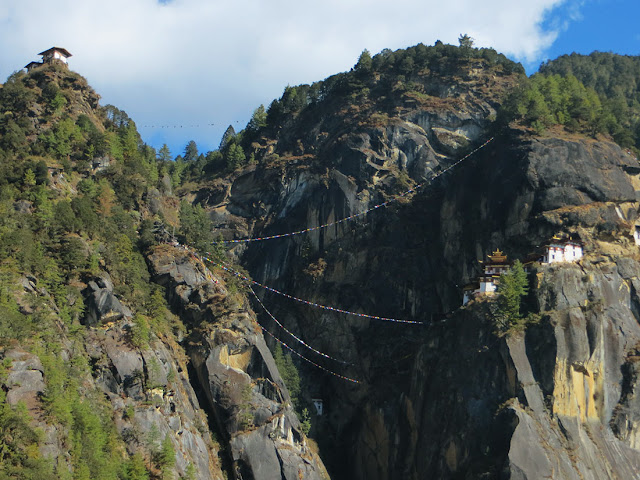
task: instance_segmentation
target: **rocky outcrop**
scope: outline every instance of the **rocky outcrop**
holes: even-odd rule
[[[187,340],[187,351],[194,369],[192,380],[199,385],[206,403],[206,409],[228,446],[233,473],[239,480],[281,478],[288,480],[324,478],[325,468],[318,456],[308,446],[290,402],[289,395],[268,349],[252,311],[247,308],[245,296],[232,292],[221,277],[211,274],[201,262],[189,252],[179,248],[160,246],[150,255],[149,260],[155,280],[165,287],[172,304],[193,330]]]
[[[637,434],[637,425],[623,417],[628,413],[628,395],[620,395],[624,383],[620,366],[625,364],[627,352],[639,339],[640,327],[631,307],[637,300],[613,261],[595,263],[585,260],[582,264],[541,267],[534,274],[539,283],[533,295],[544,315],[541,322],[524,333],[497,339],[491,332],[493,327],[484,302],[479,302],[452,316],[431,332],[432,344],[423,346],[416,357],[410,390],[391,417],[408,419],[395,425],[387,422],[387,437],[415,439],[415,444],[391,446],[386,469],[402,465],[403,469],[380,478],[474,478],[573,478],[578,479],[633,478],[640,467],[640,452],[632,442]],[[358,467],[364,469],[371,463],[365,456]],[[374,420],[364,417],[362,423]]]
[[[187,368],[181,348],[171,339],[153,339],[142,348],[134,347],[129,340],[132,323],[121,321],[101,329],[94,330],[88,340],[88,353],[94,365],[94,374],[97,386],[104,392],[112,403],[117,427],[122,437],[127,440],[127,447],[130,454],[137,452],[141,443],[151,451],[158,449],[162,440],[166,438],[170,439],[176,453],[175,472],[185,477],[189,468],[198,480],[223,479],[221,464],[218,456],[220,447],[212,442],[206,416],[200,408],[198,399],[187,373]]]
[[[16,405],[21,401],[29,408],[33,408],[37,403],[38,397],[44,392],[45,386],[43,379],[43,368],[39,358],[27,352],[18,350],[10,350],[4,354],[4,358],[8,359],[11,365],[5,383],[7,390],[7,395],[6,400],[11,405]]]
[[[113,285],[110,279],[106,275],[89,282],[85,292],[87,309],[85,315],[85,324],[89,326],[95,326],[101,323],[105,323],[117,321],[123,318],[130,318],[134,315],[127,306],[122,304],[113,292]]]
[[[313,389],[306,395],[325,397],[330,415],[314,418],[320,443],[335,478],[538,478],[541,471],[553,478],[628,478],[638,468],[636,351],[639,307],[635,298],[636,254],[629,232],[637,216],[638,162],[613,143],[577,137],[532,138],[512,130],[414,196],[410,202],[367,215],[367,224],[347,222],[305,235],[235,249],[255,279],[289,293],[329,305],[386,316],[423,320],[429,327],[398,326],[353,319],[274,300],[271,309],[275,316],[319,350],[357,364],[352,374],[367,381],[354,390],[312,368],[300,365]],[[261,165],[238,176],[214,214],[226,218],[227,234],[270,235],[326,223],[361,212],[402,189],[402,171],[416,182],[434,175],[467,150],[461,137],[472,143],[478,140],[484,123],[464,112],[439,118],[416,114],[380,127],[346,135],[332,145],[330,163],[291,164],[284,168]],[[578,266],[540,268],[531,303],[544,317],[523,335],[502,339],[495,337],[486,305],[481,303],[459,312],[462,285],[479,274],[478,261],[497,247],[521,259],[560,232],[581,239],[589,256]],[[312,269],[321,259],[324,269]]]
[[[223,476],[219,454],[220,446],[213,441],[207,418],[201,409],[198,398],[188,376],[184,352],[171,335],[160,337],[151,334],[143,344],[133,346],[132,333],[135,326],[130,317],[110,315],[99,327],[89,327],[83,334],[83,343],[79,344],[70,338],[64,338],[55,355],[70,363],[77,362],[90,368],[76,368],[73,374],[79,377],[74,379],[88,398],[97,393],[111,404],[111,418],[130,456],[139,453],[151,472],[156,472],[156,456],[162,441],[168,438],[175,453],[175,464],[168,473],[185,478],[189,475],[198,480],[223,480]],[[52,353],[45,353],[49,367],[48,374],[39,353],[32,353],[18,348],[0,349],[0,358],[7,372],[0,380],[9,405],[23,404],[32,418],[33,427],[40,429],[40,455],[51,460],[58,469],[68,469],[68,446],[61,440],[68,435],[70,426],[59,423],[59,418],[52,416],[47,403],[47,387],[53,380],[46,375],[63,375],[62,370],[52,372]],[[97,288],[94,293],[104,291],[110,294],[110,283],[106,278],[94,283]],[[24,277],[23,284],[26,291],[37,295],[33,280]],[[129,312],[128,308],[118,302],[123,311]],[[45,290],[42,295],[51,301]]]

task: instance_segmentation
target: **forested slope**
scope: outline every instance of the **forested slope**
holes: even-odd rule
[[[10,76],[0,90],[0,478],[141,479],[259,479],[534,478],[542,472],[551,478],[630,478],[639,467],[638,376],[640,257],[632,236],[638,216],[638,58],[602,54],[562,57],[527,79],[521,66],[490,49],[474,49],[470,38],[461,35],[459,47],[441,44],[361,55],[353,69],[310,85],[289,87],[266,108],[259,106],[243,131],[226,130],[219,149],[204,153],[192,142],[174,159],[166,146],[157,151],[142,142],[132,118],[114,106],[104,106],[83,77],[57,64]],[[531,264],[527,292],[504,317],[504,291],[461,308],[462,285],[476,279],[486,255],[498,248],[520,260],[556,236],[569,236],[583,244],[587,255],[578,265]]]

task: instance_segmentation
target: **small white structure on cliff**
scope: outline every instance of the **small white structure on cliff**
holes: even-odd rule
[[[323,400],[319,398],[313,398],[312,401],[316,410],[316,414],[319,416],[323,416]]]
[[[491,295],[497,290],[497,286],[501,275],[508,272],[512,264],[507,260],[507,256],[500,250],[496,249],[492,255],[488,255],[489,261],[484,264],[484,271],[478,278],[477,282],[472,283],[464,287],[463,306],[473,298],[479,295]]]
[[[53,47],[38,54],[38,55],[42,56],[42,62],[31,62],[24,67],[30,73],[33,69],[48,63],[49,64],[58,63],[68,67],[68,58],[72,56],[66,49],[59,47]]]
[[[556,237],[554,237],[553,241],[544,247],[544,251],[542,259],[540,261],[547,264],[562,262],[574,262],[583,257],[583,248],[580,243],[570,240],[562,240]]]
[[[38,55],[42,56],[42,63],[47,63],[60,62],[64,64],[64,65],[68,65],[68,58],[72,56],[66,49],[58,47],[53,47],[38,54]]]

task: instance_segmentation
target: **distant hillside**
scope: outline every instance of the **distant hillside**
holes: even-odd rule
[[[604,110],[615,118],[615,122],[609,120],[611,133],[620,146],[640,148],[640,56],[619,55],[611,52],[594,52],[589,55],[572,54],[560,56],[541,65],[540,72],[544,76],[557,75],[564,77],[573,75],[585,86],[594,90],[600,97]]]

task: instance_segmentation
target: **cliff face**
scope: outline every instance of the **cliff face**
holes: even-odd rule
[[[221,278],[212,276],[191,254],[176,248],[158,247],[149,258],[154,279],[166,288],[171,302],[192,329],[185,343],[192,370],[192,381],[201,391],[201,406],[208,414],[211,422],[228,445],[228,453],[231,470],[236,478],[322,479],[326,474],[322,462],[307,443],[291,404],[289,395],[252,312],[245,306],[246,298],[239,292],[233,293]]]
[[[25,404],[33,420],[32,425],[43,432],[40,454],[51,459],[58,472],[69,470],[69,445],[61,442],[70,426],[51,420],[51,406],[45,407],[43,399],[51,398],[56,392],[55,375],[61,375],[53,366],[63,362],[73,362],[75,379],[85,391],[84,402],[91,402],[92,409],[99,413],[104,409],[124,443],[129,455],[139,454],[151,466],[162,441],[168,441],[174,452],[174,474],[201,480],[216,480],[224,478],[218,456],[220,445],[213,441],[205,413],[201,409],[187,372],[187,363],[182,349],[172,337],[155,337],[141,349],[131,344],[131,332],[135,327],[130,314],[126,316],[114,310],[108,310],[109,318],[103,316],[101,326],[87,329],[83,346],[68,338],[62,343],[55,358],[43,353],[30,353],[18,347],[9,348],[2,352],[2,359],[10,365],[3,383],[9,405]],[[103,446],[99,442],[100,430],[93,425],[88,440],[92,455]],[[89,316],[100,317],[100,310],[91,308]],[[110,296],[112,287],[103,277],[100,281],[107,284],[106,290]],[[160,474],[159,470],[153,467],[152,474]]]
[[[638,468],[637,379],[638,308],[636,292],[638,252],[630,234],[637,215],[638,162],[614,144],[560,133],[535,138],[510,130],[413,197],[367,215],[366,220],[346,222],[308,234],[248,244],[234,249],[255,279],[296,296],[358,312],[424,321],[426,326],[390,324],[311,309],[266,292],[263,297],[276,317],[317,349],[355,364],[340,371],[364,381],[356,389],[311,367],[300,365],[307,379],[307,395],[325,398],[325,415],[315,418],[315,432],[335,478],[539,478],[542,471],[550,478],[632,478]],[[361,212],[445,168],[466,152],[466,143],[480,142],[486,125],[474,109],[461,107],[455,115],[445,110],[440,116],[416,112],[378,127],[357,128],[323,151],[328,160],[254,166],[235,179],[221,202],[210,206],[213,218],[238,235],[265,236],[323,224]],[[511,257],[522,259],[556,234],[571,234],[583,241],[587,255],[579,264],[540,266],[533,272],[529,305],[542,315],[540,323],[519,334],[497,338],[486,302],[475,302],[461,310],[461,286],[479,274],[478,260],[499,247]]]

